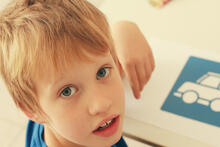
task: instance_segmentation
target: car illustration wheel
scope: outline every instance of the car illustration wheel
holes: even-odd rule
[[[217,98],[215,99],[211,102],[210,107],[212,110],[216,112],[220,112],[220,98]]]
[[[197,101],[198,97],[198,96],[197,92],[193,91],[187,91],[183,93],[182,98],[185,103],[191,104]]]

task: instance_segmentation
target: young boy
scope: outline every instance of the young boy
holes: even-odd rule
[[[81,146],[96,147],[110,147],[108,146],[121,147],[126,146],[126,144],[121,136],[124,113],[124,94],[120,74],[118,70],[120,66],[116,55],[113,43],[107,22],[105,18],[101,12],[85,0],[18,0],[11,3],[0,15],[0,73],[15,103],[26,115],[30,120],[27,127],[26,142],[26,147],[77,147]],[[135,91],[142,91],[143,83],[137,84],[139,88]],[[142,81],[146,82],[149,77],[149,75]],[[121,46],[116,42],[116,46]],[[149,74],[153,70],[148,70]],[[150,67],[153,69],[153,63]]]

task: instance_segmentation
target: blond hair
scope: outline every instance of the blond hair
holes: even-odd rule
[[[85,0],[17,0],[8,5],[0,14],[0,73],[15,103],[19,108],[27,110],[32,113],[37,113],[41,115],[44,114],[39,104],[37,97],[36,90],[33,80],[35,74],[40,72],[45,64],[52,64],[57,72],[62,66],[67,66],[70,60],[76,60],[76,58],[87,60],[87,56],[83,53],[88,52],[94,54],[101,55],[109,51],[112,53],[114,60],[115,58],[113,42],[111,37],[108,24],[104,15],[95,7]]]

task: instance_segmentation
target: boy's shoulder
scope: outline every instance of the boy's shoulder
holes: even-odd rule
[[[44,126],[33,121],[29,120],[27,125],[26,136],[25,147],[46,147],[45,141],[44,143],[42,136],[43,136],[43,134]]]

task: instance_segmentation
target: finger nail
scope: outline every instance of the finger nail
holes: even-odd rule
[[[142,95],[138,94],[137,97],[137,99],[140,99],[140,96]]]

